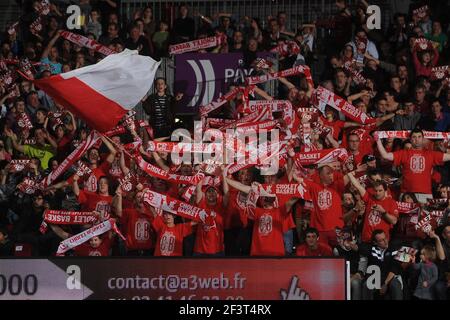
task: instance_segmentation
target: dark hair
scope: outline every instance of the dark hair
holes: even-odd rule
[[[8,232],[7,228],[5,227],[0,227],[0,233],[1,233],[3,234],[5,238],[7,238],[9,233]]]
[[[312,233],[316,234],[317,236],[318,237],[319,237],[319,233],[317,229],[313,227],[308,227],[304,232],[305,236],[305,238],[307,234]]]
[[[114,26],[115,30],[118,30],[119,28],[118,24],[114,22],[112,22],[108,24],[108,29],[110,26]]]
[[[430,105],[431,105],[437,102],[438,103],[441,105],[441,103],[439,99],[440,98],[435,98],[435,97],[431,99],[430,100]]]
[[[375,188],[381,186],[382,186],[385,191],[388,189],[387,183],[385,181],[381,180],[382,181],[374,181],[372,184],[373,188]]]
[[[348,140],[350,136],[354,135],[358,137],[359,140],[361,140],[358,134],[354,131],[350,131],[347,135],[347,140]]]
[[[343,72],[346,76],[347,78],[348,76],[348,74],[345,69],[341,68],[336,68],[334,71],[334,77],[336,77],[336,76],[339,72]]]
[[[380,175],[381,177],[381,173],[382,174],[380,170],[376,169],[372,169],[368,171],[367,174],[369,176]]]
[[[25,101],[23,97],[18,97],[14,102],[13,106],[14,105],[15,108],[17,106],[19,102],[21,102],[25,103]]]
[[[376,240],[376,236],[380,234],[384,234],[382,233],[386,234],[384,233],[386,232],[380,229],[377,229],[373,230],[371,237],[372,242],[375,242]]]
[[[404,140],[402,144],[402,148],[405,148],[406,144],[410,143],[412,142],[408,139],[407,139],[405,140]]]
[[[40,109],[39,107],[36,111],[36,113],[38,112],[42,112],[45,116],[46,114],[47,116],[48,110],[42,107]]]
[[[414,193],[410,192],[407,192],[403,193],[400,199],[400,201],[404,202],[405,195],[406,196],[410,196],[413,200],[414,203],[417,203],[418,201]]]
[[[413,134],[416,133],[421,133],[423,137],[424,135],[423,130],[418,128],[415,128],[411,131],[410,136],[411,138]]]

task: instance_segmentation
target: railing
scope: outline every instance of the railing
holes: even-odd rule
[[[305,23],[309,23],[319,18],[325,18],[334,15],[337,11],[335,0],[199,0],[177,1],[155,0],[121,0],[121,15],[125,22],[131,20],[134,13],[148,5],[152,7],[154,16],[157,21],[166,20],[171,24],[178,15],[178,6],[183,3],[187,4],[191,15],[196,12],[210,17],[219,12],[225,12],[230,13],[239,20],[245,16],[259,18],[264,29],[268,16],[275,16],[280,11],[286,12],[287,16],[287,28],[294,31],[300,26]],[[383,0],[371,0],[369,4],[375,4],[380,6],[382,14],[382,24],[384,30],[389,24],[391,17],[391,13],[389,1]],[[349,5],[352,6],[358,1],[355,0],[348,0]]]
[[[276,16],[277,12],[284,11],[287,13],[287,27],[292,30],[296,30],[302,23],[310,22],[318,18],[334,14],[336,9],[334,0],[307,0],[303,1],[295,0],[210,0],[171,1],[157,0],[146,1],[139,0],[123,0],[121,3],[121,9],[122,17],[132,18],[134,12],[148,5],[152,7],[156,20],[164,19],[170,22],[174,20],[178,13],[178,7],[181,3],[185,3],[189,6],[191,14],[197,12],[204,15],[211,16],[218,12],[228,12],[239,18],[246,16],[259,18],[264,29],[267,16]]]

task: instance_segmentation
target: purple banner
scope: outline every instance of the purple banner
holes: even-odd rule
[[[212,54],[210,53],[186,53],[175,56],[175,62],[176,68],[175,75],[174,92],[182,92],[184,95],[177,112],[182,113],[194,113],[198,112],[198,107],[206,105],[219,97],[229,91],[229,86],[234,83],[244,84],[244,78],[250,75],[253,70],[245,67],[243,53]],[[274,57],[273,53],[265,52],[261,52],[256,55],[261,58]]]

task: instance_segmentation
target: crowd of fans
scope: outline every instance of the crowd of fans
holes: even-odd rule
[[[82,177],[71,169],[53,184],[42,190],[32,188],[30,181],[39,182],[60,164],[88,136],[91,129],[22,74],[16,74],[12,60],[26,58],[36,66],[35,78],[43,78],[94,64],[103,58],[102,54],[75,44],[60,37],[66,21],[65,7],[72,1],[50,1],[49,14],[42,15],[41,1],[23,1],[23,13],[14,32],[6,30],[1,36],[2,75],[8,69],[15,72],[14,86],[7,85],[3,76],[0,83],[1,118],[0,123],[0,256],[54,256],[60,242],[90,226],[50,225],[44,232],[41,228],[44,210],[93,211],[102,219],[115,218],[125,238],[124,242],[111,231],[71,250],[66,255],[90,256],[341,256],[351,263],[352,299],[447,299],[450,285],[450,226],[448,219],[450,204],[449,139],[425,139],[424,131],[447,132],[450,126],[450,75],[435,79],[432,67],[449,65],[449,20],[442,19],[442,12],[433,12],[431,4],[421,15],[415,13],[424,3],[412,3],[409,12],[395,14],[387,31],[367,29],[366,2],[350,7],[343,1],[336,2],[338,12],[335,16],[305,24],[296,31],[286,28],[287,14],[281,11],[267,20],[265,30],[257,18],[237,17],[232,13],[219,13],[209,18],[183,4],[175,21],[155,21],[151,7],[144,7],[134,13],[131,22],[120,21],[118,0],[79,0],[84,24],[78,32],[118,52],[128,48],[157,59],[169,56],[168,45],[221,34],[226,35],[227,41],[218,47],[200,51],[221,53],[242,52],[247,66],[254,66],[256,52],[269,50],[287,40],[295,41],[301,52],[278,59],[280,70],[291,68],[295,65],[311,65],[320,53],[327,56],[324,72],[313,80],[377,120],[372,126],[363,126],[328,107],[315,121],[329,130],[324,134],[312,134],[309,148],[315,150],[345,148],[350,156],[348,161],[306,166],[300,172],[291,159],[305,148],[301,140],[295,140],[286,165],[270,175],[264,175],[255,167],[243,169],[232,175],[222,166],[220,186],[204,186],[199,182],[189,202],[217,213],[212,223],[196,223],[143,204],[140,191],[145,188],[186,201],[181,197],[189,186],[171,183],[138,170],[134,162],[127,157],[123,145],[138,136],[145,142],[154,139],[166,140],[177,125],[175,121],[177,106],[183,93],[172,94],[163,78],[155,79],[154,93],[143,99],[143,106],[154,135],[142,130],[102,139],[102,145],[89,150],[83,159],[92,172]],[[305,109],[313,106],[313,89],[302,75],[279,79],[276,97],[271,97],[260,89],[255,96],[260,99],[287,99],[294,105],[297,125],[303,125]],[[261,197],[251,214],[246,210],[247,196],[254,182],[266,184],[301,183],[311,196],[312,202],[296,198],[276,202],[272,197]],[[167,153],[147,152],[142,149],[141,156],[161,169],[187,176],[196,174],[196,166],[186,164],[175,166]],[[238,95],[210,116],[237,119],[243,95]],[[443,214],[431,231],[421,233],[415,227],[425,213],[439,209]],[[368,265],[379,265],[382,275],[381,289],[368,289]],[[124,192],[118,181],[131,171],[140,178],[135,192]],[[397,261],[395,254],[401,246],[418,249],[418,255],[408,262]],[[316,34],[322,27],[328,31],[332,44],[319,53],[316,43]],[[378,138],[373,131],[409,130],[409,138]],[[397,202],[417,204],[419,210],[399,212]],[[423,50],[416,46],[416,39],[429,39],[431,44]],[[42,29],[29,28],[40,14]],[[363,52],[359,50],[361,42],[366,43]],[[21,166],[14,160],[28,160]],[[355,70],[364,80],[356,78]]]

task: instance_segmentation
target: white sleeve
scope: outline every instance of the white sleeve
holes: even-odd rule
[[[379,59],[379,55],[375,44],[373,42],[369,41],[368,42],[367,47],[367,51],[370,55],[376,59]]]

